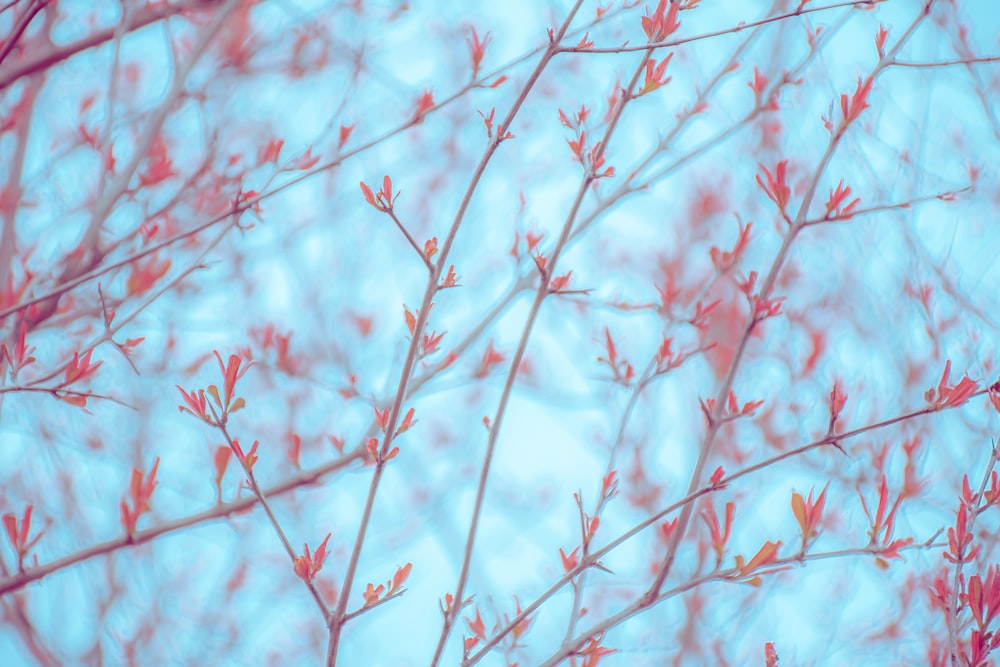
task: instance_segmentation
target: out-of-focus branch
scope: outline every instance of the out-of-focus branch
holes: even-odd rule
[[[256,495],[220,504],[207,510],[166,522],[148,529],[137,531],[130,536],[121,537],[101,543],[42,565],[28,569],[22,573],[0,580],[0,596],[13,592],[54,573],[90,559],[154,540],[158,537],[210,521],[222,519],[245,512],[260,502]],[[364,457],[364,447],[358,448],[334,460],[310,470],[305,470],[275,485],[262,490],[264,495],[272,497],[284,494],[295,489],[311,486],[330,473],[343,469]]]
[[[53,47],[43,52],[29,54],[15,62],[0,63],[0,90],[3,90],[22,78],[44,71],[56,64],[87,50],[101,45],[113,39],[119,27],[115,26],[95,31],[85,37],[66,45]],[[130,32],[140,29],[158,21],[166,19],[190,10],[203,10],[222,4],[223,0],[180,0],[174,3],[160,3],[143,7],[129,13],[125,27],[126,31]]]

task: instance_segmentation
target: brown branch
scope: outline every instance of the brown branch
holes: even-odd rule
[[[647,610],[647,608],[687,592],[707,583],[714,582],[738,583],[755,572],[759,575],[788,569],[814,561],[865,555],[879,556],[882,550],[878,545],[865,545],[867,546],[804,555],[798,554],[783,558],[778,558],[751,572],[740,572],[740,568],[730,568],[713,572],[690,580],[679,586],[660,592],[650,604],[644,604],[641,599],[584,631],[568,642],[564,642],[560,648],[544,662],[540,663],[540,667],[553,667],[567,657],[572,655],[592,637],[596,636]],[[898,551],[929,550],[944,546],[935,542],[939,532],[923,542],[900,547]]]
[[[39,12],[48,4],[48,0],[30,0],[29,5],[20,16],[16,18],[14,28],[0,46],[0,65],[7,58],[10,53],[17,45],[20,39],[30,23]]]
[[[797,212],[767,273],[759,287],[758,299],[769,298],[794,241],[801,229],[823,173],[831,160],[850,123],[850,119],[845,117],[831,135],[829,142],[812,175]],[[709,418],[709,425],[701,444],[698,457],[690,478],[689,493],[699,487],[719,430],[727,396],[731,390],[751,336],[759,322],[752,311],[743,332],[736,346],[728,368],[715,399],[715,407]],[[677,551],[690,523],[694,507],[689,505],[683,508],[677,527],[672,534],[667,550],[653,583],[642,598],[649,603],[655,600],[672,568]],[[933,0],[929,0],[894,45],[878,62],[869,76],[874,81],[928,16]]]
[[[56,64],[87,50],[101,45],[113,39],[120,28],[116,26],[95,31],[87,36],[69,44],[61,46],[54,46],[43,52],[33,53],[13,63],[6,63],[7,67],[0,70],[0,91],[5,89],[20,79],[46,70]],[[165,3],[145,6],[129,13],[125,28],[129,33],[154,23],[177,15],[189,10],[203,10],[222,3],[222,0],[180,0],[172,4]]]
[[[956,190],[943,191],[935,194],[925,195],[901,202],[891,203],[853,210],[849,213],[841,215],[836,215],[804,221],[801,225],[803,228],[826,223],[841,222],[846,222],[861,216],[888,211],[911,208],[915,205],[930,202],[935,200],[942,201],[948,201],[956,195],[967,192],[972,190],[974,186],[970,185]]]
[[[439,289],[438,282],[443,272],[453,244],[472,199],[489,163],[531,90],[554,53],[552,45],[559,43],[556,38],[547,50],[517,97],[503,121],[498,125],[494,140],[490,142],[472,175],[440,251],[437,263],[429,278],[392,405],[381,448],[382,456],[389,451],[407,390],[418,356],[419,341],[428,319],[431,301]],[[352,551],[337,607],[330,624],[330,635],[326,664],[331,667],[335,664],[342,628],[346,618],[346,605],[370,519],[375,497],[385,463],[377,461]],[[440,657],[455,617],[446,616],[444,625],[431,665],[436,664]],[[562,39],[582,1],[578,0],[558,32],[558,38]]]
[[[264,510],[271,525],[294,567],[297,555],[271,508],[267,500],[265,492],[260,488],[251,468],[244,459],[239,456],[239,449],[228,431],[225,423],[221,421],[214,405],[209,402],[208,406],[215,421],[213,425],[220,430],[231,450],[246,476],[246,480],[255,496]],[[320,609],[325,622],[329,619],[330,611],[322,597],[311,580],[303,578],[304,583]]]
[[[960,65],[965,66],[973,64],[978,64],[1000,62],[1000,56],[986,56],[982,57],[973,57],[942,61],[913,62],[893,60],[889,66],[918,68],[920,69],[958,66]]]
[[[591,554],[589,558],[582,559],[576,568],[566,573],[531,603],[524,607],[521,613],[515,616],[473,655],[463,662],[463,667],[475,664],[521,622],[535,611],[564,586],[593,566],[600,559],[640,533],[701,497],[730,486],[733,482],[785,460],[800,456],[815,449],[831,446],[841,449],[838,443],[878,430],[920,417],[942,411],[943,410],[932,406],[910,411],[841,433],[830,433],[819,439],[793,449],[777,454],[725,476],[715,485],[704,485],[647,518]],[[970,398],[987,394],[988,390],[984,389],[973,394]],[[948,410],[963,407],[959,405],[943,408]]]
[[[668,48],[717,37],[742,32],[746,30],[804,15],[846,7],[855,8],[859,6],[873,7],[886,0],[855,0],[815,7],[803,7],[804,3],[800,3],[799,7],[793,11],[749,22],[740,22],[732,27],[688,37],[633,46],[624,45],[619,47],[592,48],[561,47],[561,52],[592,54],[615,54],[653,50]]]
[[[0,580],[0,596],[20,589],[53,573],[79,563],[123,549],[149,542],[158,537],[203,523],[240,514],[254,507],[260,501],[255,495],[246,498],[216,505],[210,509],[163,523],[148,529],[137,531],[130,536],[124,536],[98,544],[40,566],[28,569],[23,573]],[[346,467],[364,456],[364,449],[360,447],[328,463],[310,470],[306,470],[263,491],[266,496],[282,495],[296,489],[313,485],[326,475]]]

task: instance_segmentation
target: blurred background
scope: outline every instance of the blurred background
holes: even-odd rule
[[[250,497],[235,459],[216,481],[221,432],[180,411],[181,392],[223,383],[214,352],[255,362],[236,386],[246,405],[227,427],[244,446],[259,440],[255,473],[296,553],[333,533],[316,586],[332,608],[340,592],[374,468],[363,461],[365,438],[376,435],[372,408],[391,405],[411,341],[404,314],[420,307],[429,271],[390,217],[365,202],[359,181],[378,191],[391,176],[397,217],[420,248],[433,237],[442,249],[492,132],[518,99],[571,3],[321,2],[19,1],[2,7],[0,77],[0,334],[8,352],[0,387],[0,513],[33,510],[31,536],[44,529],[25,566],[83,553],[79,561],[0,596],[2,664],[322,665],[328,631],[261,508],[233,514],[218,503]],[[798,3],[705,2],[680,13],[679,45],[656,51],[670,83],[628,103],[603,154],[614,175],[597,181],[570,216],[584,173],[567,143],[584,137],[588,150],[607,131],[611,106],[644,58],[643,4],[583,2],[562,42],[619,52],[559,53],[546,65],[477,184],[447,258],[461,285],[436,293],[426,333],[443,334],[437,350],[417,361],[404,404],[420,422],[402,435],[381,482],[346,610],[360,609],[364,590],[412,562],[405,594],[347,622],[339,657],[342,665],[427,665],[440,635],[442,599],[455,588],[491,424],[539,282],[536,255],[550,256],[568,220],[570,235],[551,277],[572,273],[564,293],[546,297],[530,335],[497,441],[466,591],[489,629],[538,597],[564,573],[558,549],[568,554],[582,541],[575,492],[593,514],[608,470],[617,470],[619,494],[604,507],[594,545],[599,548],[685,495],[707,425],[699,401],[716,397],[747,319],[748,305],[736,282],[769,274],[789,228],[757,180],[786,160],[790,217],[816,189],[801,219],[818,221],[841,180],[864,215],[804,228],[788,250],[773,288],[781,313],[759,324],[743,352],[732,387],[740,402],[765,401],[753,415],[720,430],[707,469],[732,472],[825,436],[834,382],[849,398],[837,426],[842,432],[921,409],[950,359],[952,385],[966,373],[983,387],[996,381],[999,113],[997,58],[1000,14],[989,1],[927,3],[892,0],[868,8],[843,5],[753,25],[795,10]],[[822,534],[811,550],[829,552],[866,546],[868,525],[859,495],[874,509],[883,475],[897,508],[894,536],[924,543],[952,524],[965,473],[976,489],[989,464],[998,416],[983,397],[960,409],[912,419],[842,442],[848,455],[823,447],[763,469],[700,501],[664,590],[685,589],[606,633],[604,665],[762,665],[764,641],[773,641],[785,665],[924,664],[948,641],[943,615],[928,590],[945,569],[941,544],[880,562],[870,555],[831,556],[764,577],[761,587],[710,579],[716,560],[702,510],[736,506],[723,568],[778,539],[785,557],[802,546],[790,494],[827,491]],[[564,640],[628,605],[646,590],[667,548],[655,525],[617,547],[583,580],[583,617],[573,621],[574,587],[565,586],[543,605],[516,646],[507,638],[481,665],[541,664]],[[137,527],[164,531],[140,546],[123,546],[120,509],[135,468],[147,474],[158,457],[157,488]],[[885,53],[905,38],[893,64],[879,68],[866,109],[836,142],[842,104],[880,64],[875,35],[886,29]],[[72,388],[96,395],[66,394],[69,364],[90,351],[99,368]],[[972,573],[995,561],[995,521],[987,512],[976,526],[987,533]],[[684,362],[664,374],[651,373],[664,337]],[[460,664],[464,620],[452,632],[441,664]],[[36,361],[14,370],[21,323]],[[3,544],[0,586],[14,579],[17,557]],[[233,204],[261,195],[259,204],[235,218]],[[712,259],[733,251],[748,226],[733,267]],[[476,76],[470,53],[486,43]]]

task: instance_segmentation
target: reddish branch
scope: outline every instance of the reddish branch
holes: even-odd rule
[[[821,178],[850,122],[850,116],[845,113],[845,117],[833,132],[825,151],[813,173],[800,205],[765,278],[759,288],[759,298],[766,299],[770,297],[776,281],[796,237],[806,221],[809,208]],[[750,318],[737,344],[727,371],[715,399],[715,408],[710,416],[708,428],[699,449],[699,456],[690,479],[689,492],[693,492],[701,484],[719,429],[726,399],[730,393],[750,338],[759,323],[752,312]],[[682,511],[677,529],[673,532],[665,556],[651,585],[642,598],[646,604],[653,604],[671,571],[677,551],[689,525],[694,506],[687,506]],[[868,80],[875,80],[884,70],[929,14],[929,1],[892,48],[882,57],[869,75]]]
[[[127,12],[124,25],[99,29],[76,41],[62,46],[50,44],[46,50],[33,51],[11,61],[6,58],[0,57],[0,90],[6,89],[21,78],[44,72],[60,62],[115,39],[119,31],[133,32],[156,22],[176,16],[188,11],[203,11],[210,10],[222,4],[224,0],[179,0],[172,3],[164,2],[146,5]],[[36,0],[32,4],[29,21],[48,3]],[[15,32],[4,45],[10,49],[15,49],[20,32]],[[7,55],[0,51],[1,56]]]

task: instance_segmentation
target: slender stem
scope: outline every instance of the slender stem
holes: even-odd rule
[[[269,504],[264,492],[258,484],[251,468],[240,455],[240,451],[230,434],[224,421],[220,420],[220,416],[212,403],[208,403],[216,426],[222,434],[245,474],[248,485],[260,503],[272,527],[294,566],[297,555]],[[323,614],[324,621],[328,622],[330,611],[312,581],[302,579]]]
[[[545,53],[540,64],[529,78],[503,121],[497,126],[496,133],[473,173],[439,253],[438,259],[427,283],[392,405],[381,448],[383,457],[390,449],[404,399],[409,395],[408,387],[418,356],[419,342],[427,322],[432,300],[439,288],[438,283],[445,267],[453,244],[471,201],[490,161],[497,150],[531,89],[554,52],[552,45],[558,43],[557,38]],[[331,621],[326,664],[330,667],[335,665],[343,625],[346,619],[346,606],[370,520],[375,497],[381,478],[382,468],[377,464],[369,488],[357,535],[355,539],[337,606]],[[583,0],[579,0],[558,36],[562,37],[570,20]],[[439,656],[446,635],[444,631],[435,656]]]
[[[548,292],[548,280],[543,276],[524,327],[521,338],[511,361],[495,417],[491,423],[484,460],[481,469],[460,572],[453,597],[454,602],[451,608],[445,612],[441,632],[430,665],[434,667],[441,660],[446,642],[462,608],[462,601],[469,574],[473,549],[485,495],[485,491],[497,439],[514,382],[527,345],[533,323]],[[548,64],[558,51],[558,45],[564,37],[583,1],[577,0],[558,30],[551,33],[550,44],[504,120],[498,126],[491,146],[498,145],[510,127],[514,117]],[[560,250],[565,243],[590,180],[588,177],[578,193],[554,251],[549,259],[548,267],[555,267]],[[473,191],[469,188],[463,201],[463,207],[471,197]],[[450,233],[445,244],[449,248],[455,236]],[[439,270],[443,265],[444,257],[438,261]]]
[[[966,66],[974,64],[980,64],[1000,62],[1000,56],[985,56],[981,57],[976,57],[964,58],[942,61],[916,62],[911,62],[895,60],[890,64],[895,67],[905,67],[923,69],[943,67],[962,66]]]
[[[385,211],[390,217],[405,237],[411,246],[416,252],[430,272],[433,274],[434,270],[434,266],[427,257],[422,249],[408,231],[396,215],[392,208]]]
[[[740,32],[773,23],[813,13],[822,12],[848,7],[854,9],[865,6],[872,7],[884,0],[850,0],[843,2],[820,6],[805,6],[803,2],[793,11],[766,17],[758,20],[747,22],[741,21],[736,26],[720,30],[700,34],[693,36],[640,45],[600,48],[576,48],[566,47],[562,49],[567,52],[597,54],[612,54],[645,51],[650,48],[655,50],[672,47]]]
[[[731,389],[751,335],[759,322],[751,306],[748,322],[736,346],[729,366],[716,396],[714,408],[709,418],[709,425],[701,444],[697,461],[691,475],[688,489],[689,493],[695,490],[700,484],[720,427],[726,400]],[[788,230],[765,278],[760,286],[758,295],[760,299],[768,299],[794,240],[805,222],[820,179],[849,125],[849,119],[844,118],[832,135],[823,155],[814,171],[796,215]],[[652,584],[642,598],[648,603],[653,603],[671,570],[679,547],[689,525],[694,506],[686,506],[682,511],[677,527],[671,536],[667,551]],[[878,62],[870,75],[873,80],[883,71],[928,15],[933,0],[928,0],[923,9],[896,43]]]
[[[244,513],[260,502],[258,496],[249,496],[226,503],[219,503],[206,510],[161,523],[153,527],[138,531],[129,536],[125,536],[101,543],[25,571],[23,575],[0,579],[0,597],[23,588],[52,574],[91,559],[152,541],[162,536],[172,534],[211,521],[215,521]],[[271,497],[285,494],[297,489],[314,485],[330,473],[341,470],[361,459],[365,453],[361,447],[354,451],[316,468],[302,471],[295,476],[263,490],[264,495]]]
[[[877,545],[867,545],[859,547],[804,555],[800,553],[784,558],[777,558],[758,570],[750,572],[741,572],[739,568],[716,570],[709,574],[693,578],[673,588],[661,591],[649,605],[644,604],[641,598],[613,615],[596,623],[565,644],[544,662],[540,663],[540,667],[553,667],[576,651],[576,647],[639,614],[645,612],[647,608],[711,582],[734,583],[744,580],[755,572],[759,575],[771,574],[797,566],[804,566],[807,562],[866,555],[878,556],[881,552]],[[923,542],[900,547],[898,551],[928,550],[940,548],[946,545],[935,542],[939,532]]]
[[[833,446],[840,448],[839,443],[881,429],[941,411],[939,408],[928,407],[910,411],[842,433],[830,433],[817,440],[769,457],[725,476],[716,485],[708,484],[702,486],[653,514],[623,533],[579,562],[576,568],[566,573],[531,603],[524,607],[521,613],[515,616],[475,653],[463,662],[463,666],[473,665],[480,660],[522,621],[527,618],[556,593],[602,558],[637,535],[656,524],[675,512],[691,504],[699,498],[731,486],[736,481],[786,460],[797,457],[816,449]],[[972,396],[979,396],[986,394],[988,390],[982,390]],[[961,406],[951,406],[944,409],[957,409]]]

